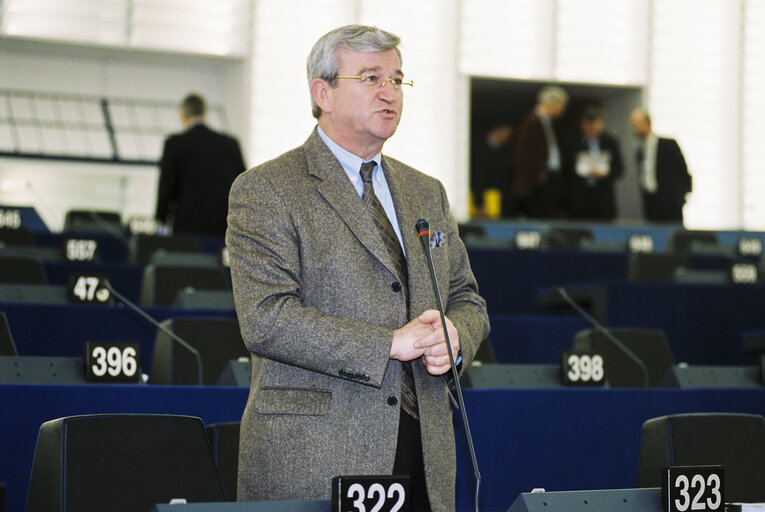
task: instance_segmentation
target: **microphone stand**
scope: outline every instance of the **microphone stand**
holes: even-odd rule
[[[416,224],[418,235],[422,243],[427,260],[432,280],[437,305],[440,315],[443,330],[445,337],[449,359],[463,423],[465,430],[476,483],[474,501],[475,511],[479,512],[479,498],[481,479],[471,433],[467,416],[460,382],[450,341],[443,307],[434,267],[431,256],[429,242],[429,223],[423,219],[419,219]]]
[[[619,340],[605,327],[597,320],[593,317],[583,308],[571,298],[567,291],[562,287],[558,287],[556,291],[575,311],[583,317],[595,327],[597,331],[601,333],[620,350],[624,354],[637,365],[641,371],[643,379],[643,388],[650,388],[649,373],[648,369],[645,364],[635,353]]]
[[[198,350],[179,336],[146,313],[143,309],[138,306],[114,289],[109,281],[106,278],[103,282],[104,286],[119,300],[144,319],[169,336],[170,338],[178,343],[187,350],[195,357],[197,364],[197,385],[201,386],[203,385],[201,356]]]

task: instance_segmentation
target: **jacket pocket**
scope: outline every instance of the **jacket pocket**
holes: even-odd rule
[[[255,399],[255,408],[258,413],[265,414],[310,415],[327,415],[332,394],[330,390],[283,388],[260,388]]]

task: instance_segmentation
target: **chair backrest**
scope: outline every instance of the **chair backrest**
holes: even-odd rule
[[[66,417],[46,422],[41,427],[36,446],[25,512],[39,512],[55,510],[63,512],[121,512],[148,511],[157,503],[167,503],[174,498],[183,498],[190,502],[206,502],[225,501],[225,494],[212,456],[202,419],[188,416],[154,415],[122,415],[107,414]]]
[[[627,274],[627,280],[631,281],[648,282],[670,282],[674,280],[678,268],[686,264],[686,260],[685,256],[674,254],[634,253],[630,255]]]
[[[199,251],[199,242],[196,237],[185,235],[177,235],[170,237],[155,235],[135,235],[130,239],[129,246],[129,262],[137,264],[146,265],[150,263],[155,252],[163,249],[170,252],[188,252],[195,253]]]
[[[229,285],[224,270],[220,268],[211,268],[195,266],[170,266],[151,264],[144,269],[140,300],[141,306],[152,306],[171,307],[179,291],[189,287],[199,290],[229,290]]]
[[[71,210],[66,213],[63,231],[68,232],[93,233],[108,233],[113,234],[117,232],[124,235],[124,229],[121,222],[121,217],[118,212],[110,211],[84,210]]]
[[[604,358],[605,364],[605,374],[609,384],[613,388],[636,387],[643,387],[644,379],[642,371],[628,355],[602,333],[595,329],[586,329],[578,332],[575,336],[572,348],[579,351],[590,351],[601,354]],[[648,329],[637,329],[615,328],[610,330],[611,334],[631,351],[644,363],[648,370],[649,386],[653,387],[658,385],[674,364],[674,359],[664,332],[660,330]]]
[[[765,419],[758,415],[725,413],[713,414],[685,414],[665,416],[648,420],[643,424],[637,487],[660,487],[663,469],[671,465],[723,465],[725,474],[726,502],[765,502]]]
[[[15,345],[7,318],[4,312],[0,312],[0,356],[14,356],[18,355],[17,349]]]
[[[199,318],[183,317],[166,320],[162,324],[198,351],[202,362],[202,379],[204,385],[215,385],[229,361],[244,357],[249,357],[249,352],[243,342],[237,319],[233,318]],[[198,385],[198,370],[196,358],[193,354],[163,331],[158,330],[153,355],[149,383],[155,385]]]
[[[229,423],[223,423],[211,424],[206,427],[207,434],[210,440],[213,456],[219,471],[227,497],[231,501],[236,501],[237,493],[238,462],[239,452],[240,422],[231,422]]]
[[[705,246],[710,247],[714,247],[718,245],[718,238],[716,232],[708,231],[702,231],[684,230],[670,233],[667,242],[667,251],[672,253],[683,254],[689,252],[694,248],[699,248]]]
[[[583,241],[593,239],[593,235],[591,229],[579,228],[549,228],[543,231],[541,239],[541,248],[552,250],[578,250]]]
[[[30,230],[24,227],[20,227],[16,229],[4,228],[0,228],[0,245],[34,246],[35,242],[34,238]]]
[[[35,259],[25,257],[9,256],[0,256],[0,283],[9,284],[22,284],[43,285],[48,284],[47,276],[44,268],[41,262]]]

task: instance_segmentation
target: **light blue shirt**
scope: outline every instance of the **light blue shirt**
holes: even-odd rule
[[[381,152],[368,161],[373,161],[377,164],[373,171],[372,178],[375,194],[382,205],[402,247],[402,251],[406,254],[391,194],[381,164]],[[363,191],[363,182],[360,175],[361,164],[365,162],[362,158],[346,150],[333,141],[321,128],[317,127],[318,134],[340,163],[361,198]]]

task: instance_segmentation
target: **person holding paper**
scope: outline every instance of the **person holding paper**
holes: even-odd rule
[[[611,221],[616,217],[617,211],[614,190],[615,181],[623,174],[622,158],[617,140],[605,133],[605,123],[601,107],[592,105],[585,108],[581,117],[579,133],[572,138],[569,144],[567,170],[566,204],[570,218]]]

